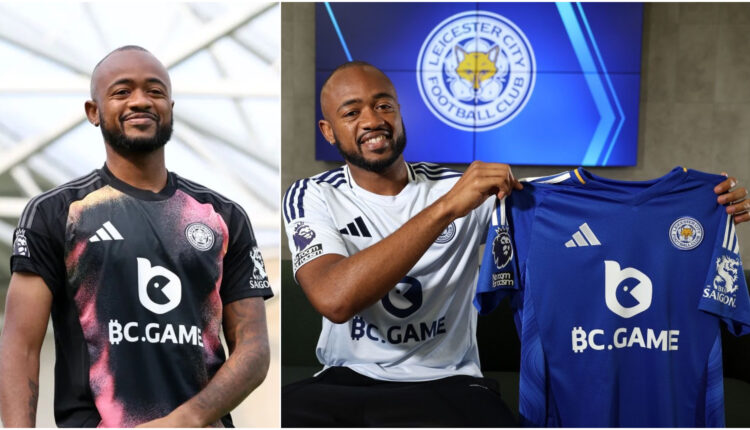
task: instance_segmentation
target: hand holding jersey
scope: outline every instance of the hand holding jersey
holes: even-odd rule
[[[511,193],[513,189],[521,190],[524,186],[515,179],[509,165],[498,163],[486,163],[479,161],[474,161],[467,169],[459,180],[450,191],[436,202],[436,205],[442,205],[446,207],[448,212],[454,219],[464,216],[470,211],[482,204],[487,198],[493,195],[500,199]]]
[[[739,187],[735,188],[737,184],[737,180],[733,177],[729,177],[725,172],[721,174],[727,178],[719,184],[714,187],[714,192],[719,195],[717,202],[721,205],[726,205],[725,210],[727,214],[733,214],[734,224],[750,221],[750,200],[746,199],[748,192],[745,187]]]

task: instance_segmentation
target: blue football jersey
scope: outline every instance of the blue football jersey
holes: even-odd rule
[[[522,345],[519,405],[523,423],[531,426],[630,427],[680,426],[697,427],[724,426],[720,320],[735,336],[750,332],[750,304],[732,218],[717,203],[713,188],[725,178],[678,167],[662,178],[641,182],[626,182],[600,178],[581,168],[532,182],[497,204],[488,234],[474,305],[484,314],[492,310],[506,296],[511,294]]]

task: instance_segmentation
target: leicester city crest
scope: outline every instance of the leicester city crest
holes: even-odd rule
[[[492,251],[493,259],[497,269],[502,269],[513,259],[513,250],[510,236],[506,227],[497,228],[495,237],[492,246]]]
[[[215,240],[213,231],[209,227],[204,224],[199,222],[195,222],[188,225],[185,230],[185,235],[189,243],[196,249],[202,251],[206,251],[212,248]]]
[[[677,249],[684,250],[691,250],[697,247],[702,242],[704,234],[703,228],[699,221],[691,217],[681,217],[672,223],[669,230],[669,236],[672,243]]]
[[[471,10],[451,16],[436,26],[426,38],[421,48],[417,63],[417,82],[423,101],[434,115],[447,125],[464,131],[485,131],[499,127],[509,122],[524,108],[530,97],[535,83],[536,64],[532,47],[523,32],[507,18],[497,14],[480,10]]]
[[[456,231],[456,227],[455,222],[451,222],[435,241],[436,243],[443,244],[447,243],[451,241],[455,235]]]

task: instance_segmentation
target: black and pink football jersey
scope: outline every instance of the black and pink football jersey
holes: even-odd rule
[[[42,277],[53,294],[52,316],[56,350],[55,416],[58,426],[87,426],[130,427],[168,414],[203,388],[226,359],[220,339],[223,306],[243,298],[273,296],[248,216],[239,205],[208,189],[169,172],[167,185],[159,194],[137,189],[119,180],[105,167],[33,198],[24,211],[15,232],[11,266],[13,272],[32,272]],[[225,426],[232,426],[229,414],[222,419]]]

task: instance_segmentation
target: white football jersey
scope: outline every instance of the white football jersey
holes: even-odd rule
[[[494,198],[489,200],[464,217],[454,220],[442,233],[405,277],[382,299],[343,324],[335,324],[325,318],[316,350],[317,357],[325,367],[346,366],[359,373],[379,380],[400,381],[419,381],[436,379],[460,374],[481,376],[476,341],[476,312],[471,304],[478,273],[478,248],[482,242],[493,207]],[[352,255],[382,240],[443,195],[457,182],[461,172],[427,163],[407,163],[409,182],[397,196],[377,195],[357,186],[346,165],[294,183],[287,191],[283,204],[285,223],[295,273],[304,264],[324,254]]]

